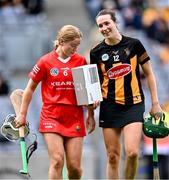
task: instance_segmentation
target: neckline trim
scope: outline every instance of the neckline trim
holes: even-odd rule
[[[58,60],[62,62],[62,63],[66,63],[72,58],[70,57],[69,57],[65,59],[61,58],[63,57],[58,56]]]

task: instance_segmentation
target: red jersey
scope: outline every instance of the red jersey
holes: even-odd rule
[[[74,54],[66,60],[61,59],[58,55],[54,49],[53,51],[41,57],[33,68],[29,75],[29,76],[34,82],[39,83],[41,80],[41,88],[42,98],[43,104],[40,118],[40,122],[39,131],[43,133],[46,132],[55,132],[61,134],[61,135],[70,137],[83,136],[86,134],[85,131],[83,110],[82,106],[77,106],[71,68],[81,66],[86,64],[85,58],[81,56],[76,53]]]
[[[71,68],[81,66],[86,64],[86,62],[85,58],[81,56],[76,53],[71,56],[68,62],[64,63],[65,62],[60,61],[58,55],[54,49],[53,51],[47,54],[40,58],[36,65],[33,68],[29,75],[30,78],[34,81],[38,83],[42,80],[42,85],[41,89],[42,93],[42,100],[44,104],[70,104],[75,105],[77,104],[75,94],[72,75]]]

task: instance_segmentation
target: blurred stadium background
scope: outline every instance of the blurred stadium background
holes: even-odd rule
[[[66,24],[72,24],[78,26],[82,31],[84,35],[79,51],[82,54],[89,60],[89,49],[102,39],[97,31],[94,21],[94,17],[101,8],[112,8],[116,10],[119,23],[119,28],[122,33],[131,36],[139,38],[143,43],[151,58],[153,67],[157,80],[159,99],[164,110],[169,111],[169,43],[169,0],[69,0],[0,0],[0,124],[2,124],[4,117],[9,113],[14,113],[9,100],[9,95],[11,91],[17,88],[25,88],[28,79],[27,74],[40,56],[52,50],[57,30],[62,26]],[[82,164],[84,173],[82,179],[105,179],[106,159],[106,154],[101,133],[101,129],[98,126],[98,117],[99,107],[96,111],[95,116],[97,123],[97,127],[94,133],[86,137],[84,142],[83,159]],[[29,164],[29,170],[32,179],[47,179],[48,165],[49,165],[48,156],[41,134],[38,133],[38,124],[41,105],[40,88],[38,88],[35,93],[29,109],[28,118],[30,122],[31,132],[37,133],[38,139],[38,149],[33,155]],[[0,135],[0,179],[25,179],[28,178],[18,175],[18,171],[21,167],[20,147],[18,142],[14,143],[7,141]],[[140,149],[139,167],[136,179],[148,179],[151,172],[150,167],[151,161],[152,145],[147,143],[144,136]],[[164,179],[169,179],[169,137],[158,143],[160,157],[164,157],[164,163],[161,159],[162,165],[161,176]],[[142,74],[142,81],[146,99],[146,112],[150,107],[150,97],[147,89],[148,87]],[[121,179],[123,179],[123,175],[122,171],[124,167],[124,153],[122,153],[120,173]],[[163,172],[166,168],[167,172]]]

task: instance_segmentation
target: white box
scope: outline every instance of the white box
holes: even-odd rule
[[[72,68],[72,72],[75,89],[76,97],[78,106],[79,105],[85,105],[92,104],[96,101],[103,101],[102,96],[100,84],[98,72],[96,64],[89,64],[91,65],[86,65],[74,68]]]

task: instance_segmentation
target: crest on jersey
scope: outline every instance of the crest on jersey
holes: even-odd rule
[[[111,79],[116,79],[127,75],[127,74],[131,72],[131,65],[126,63],[125,64],[121,64],[114,67],[113,67],[107,71],[108,78]]]
[[[75,128],[77,132],[80,132],[81,128],[80,125],[77,125]]]
[[[52,68],[51,70],[50,68],[50,74],[53,76],[57,76],[59,72],[60,71],[56,68]]]
[[[109,55],[107,54],[103,54],[101,58],[102,58],[102,61],[107,61],[109,59]]]
[[[129,53],[130,55],[130,50],[127,48],[125,48],[124,51],[128,57]]]

